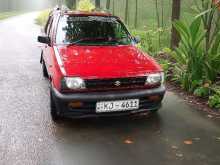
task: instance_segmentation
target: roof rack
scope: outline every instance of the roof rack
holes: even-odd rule
[[[80,12],[80,10],[73,10],[69,9],[66,5],[60,5],[62,6],[57,5],[53,8],[52,12],[60,12],[61,14],[65,14],[69,12]],[[111,15],[112,15],[112,12],[109,10],[108,9],[94,8],[91,12],[105,13]]]
[[[61,5],[63,6],[56,5],[53,10],[54,11],[59,11],[66,12],[71,10],[65,5]]]

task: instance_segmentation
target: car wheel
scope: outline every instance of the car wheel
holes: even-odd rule
[[[43,77],[48,78],[49,77],[46,66],[44,61],[42,61],[42,67]]]
[[[52,95],[52,92],[50,92],[50,110],[51,116],[53,121],[57,123],[61,120],[61,117],[58,113],[57,108]]]
[[[153,114],[157,114],[159,110],[160,109],[158,109],[150,111],[152,115]]]

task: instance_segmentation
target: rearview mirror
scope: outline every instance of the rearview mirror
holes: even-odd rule
[[[45,36],[38,36],[38,42],[43,43],[50,45],[50,41],[51,42],[49,37]]]
[[[134,40],[137,44],[141,42],[141,38],[139,36],[135,36],[134,39]]]

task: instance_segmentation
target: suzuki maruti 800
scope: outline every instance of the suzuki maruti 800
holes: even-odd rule
[[[133,37],[119,18],[108,13],[98,12],[83,12],[55,10],[50,15],[44,30],[44,34],[38,37],[38,41],[44,44],[42,48],[41,60],[43,75],[50,80],[50,104],[52,120],[56,121],[63,117],[78,118],[104,116],[112,116],[129,115],[150,112],[155,112],[161,107],[161,103],[165,93],[164,80],[164,72],[155,60],[137,48],[137,44],[139,41],[138,37]]]

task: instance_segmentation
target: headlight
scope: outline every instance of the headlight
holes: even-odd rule
[[[162,71],[161,73],[157,73],[151,74],[148,75],[146,81],[146,85],[152,85],[162,83],[160,84],[164,83],[164,74]]]
[[[70,89],[75,89],[73,90],[80,89],[85,89],[86,87],[85,88],[85,84],[84,80],[78,77],[70,78],[72,77],[66,77],[65,79],[64,77],[66,87]]]

